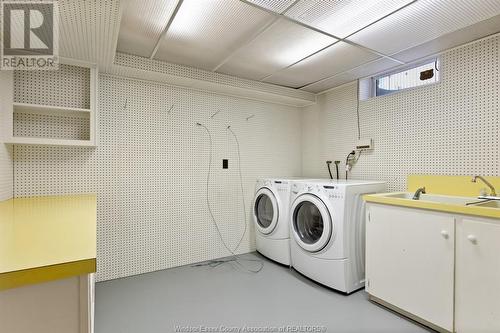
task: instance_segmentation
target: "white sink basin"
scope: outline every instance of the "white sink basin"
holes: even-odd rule
[[[418,200],[422,201],[440,203],[444,204],[465,205],[468,203],[478,201],[476,197],[469,197],[451,196],[445,195],[425,194],[421,194],[420,199]],[[413,200],[414,193],[404,192],[406,193],[401,193],[387,194],[386,196],[390,198],[398,198],[402,199]]]
[[[495,208],[499,209],[500,207],[500,201],[498,200],[491,200],[493,201],[489,201],[481,203],[475,204],[474,206],[482,207]]]

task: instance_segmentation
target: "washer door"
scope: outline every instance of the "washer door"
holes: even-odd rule
[[[333,230],[332,220],[327,208],[323,201],[316,196],[311,194],[303,194],[296,199],[293,204],[291,209],[292,213],[292,222],[294,238],[300,247],[309,252],[317,252],[324,248],[328,243],[331,237]]]
[[[277,200],[275,196],[272,191],[267,188],[260,188],[255,195],[254,208],[253,210],[255,223],[259,231],[264,234],[270,234],[276,227],[278,220],[279,213]]]

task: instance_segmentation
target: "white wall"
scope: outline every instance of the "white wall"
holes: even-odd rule
[[[500,37],[497,35],[447,52],[441,56],[441,83],[385,96],[373,98],[360,102],[359,111],[362,138],[374,138],[375,150],[362,155],[352,173],[351,178],[386,180],[390,191],[405,190],[407,174],[423,173],[433,174],[498,176],[500,171],[500,111],[499,107],[500,81]],[[356,83],[353,82],[321,95],[317,105],[305,108],[302,116],[303,126],[303,176],[312,177],[327,176],[325,160],[341,160],[343,166],[347,154],[353,149],[357,139],[357,129],[356,106],[357,102]]]
[[[112,279],[220,257],[229,255],[220,242],[210,218],[206,202],[206,181],[209,153],[209,141],[206,132],[194,122],[206,124],[213,136],[213,171],[209,186],[209,195],[213,211],[225,238],[233,248],[241,236],[246,222],[250,226],[237,253],[254,251],[253,225],[250,218],[255,179],[259,177],[278,176],[301,176],[301,123],[300,109],[296,108],[168,86],[156,83],[105,75],[99,75],[99,145],[96,149],[26,146],[15,146],[15,196],[24,196],[90,192],[98,192],[98,280]],[[240,142],[246,211],[244,216],[239,179],[236,142],[227,129],[228,124],[234,130]],[[229,158],[229,170],[222,170],[222,158]]]
[[[0,142],[0,201],[4,200],[9,199],[13,196],[13,165],[11,155],[11,148],[4,144]]]
[[[12,198],[13,194],[13,171],[12,152],[12,148],[3,143],[8,135],[8,128],[1,127],[7,122],[5,119],[8,115],[12,113],[12,90],[11,83],[12,71],[2,71],[0,74],[0,131],[0,201]]]

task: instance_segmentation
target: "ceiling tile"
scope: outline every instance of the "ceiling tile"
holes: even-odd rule
[[[247,1],[265,9],[270,10],[276,13],[283,13],[289,6],[293,4],[295,0],[245,0]]]
[[[288,66],[323,48],[336,42],[338,40],[290,22],[284,19],[281,19],[277,21],[253,41],[239,50],[222,66],[217,71],[237,76],[258,80],[264,77]]]
[[[362,64],[378,58],[378,55],[372,53],[361,48],[342,42],[338,42],[332,46],[290,67],[278,72],[267,78],[263,81],[291,87],[298,88],[356,67]]]
[[[398,60],[406,62],[410,62],[436,54],[449,49],[481,38],[490,35],[500,32],[500,15],[496,16],[491,18],[441,36],[428,42],[419,45],[405,50],[399,53],[394,54],[393,57]]]
[[[154,48],[170,18],[177,4],[178,0],[152,0],[140,1],[128,0],[123,3],[123,11],[117,47],[117,51],[141,56],[148,57],[152,54]]]
[[[390,55],[429,41],[447,33],[460,29],[491,17],[500,14],[500,0],[495,0],[419,0],[394,14],[353,35],[347,39],[362,45],[368,47],[384,54]]]
[[[155,56],[156,59],[199,68],[211,70],[239,47],[254,36],[264,26],[274,19],[273,15],[250,5],[237,0],[184,0],[165,36],[160,43],[159,49]]]
[[[301,89],[313,93],[318,93],[355,80],[366,77],[375,75],[381,72],[389,70],[396,67],[401,66],[401,64],[386,58],[381,58],[362,65],[353,69],[336,75],[307,86]]]
[[[395,11],[414,1],[415,0],[316,0],[301,0],[288,11],[286,15],[296,20],[324,31],[340,38],[344,38]]]

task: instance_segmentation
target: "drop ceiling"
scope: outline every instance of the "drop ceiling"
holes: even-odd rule
[[[235,76],[318,93],[347,82],[405,64],[454,46],[500,31],[500,0],[272,0],[126,0],[123,4],[121,23],[116,51]]]

